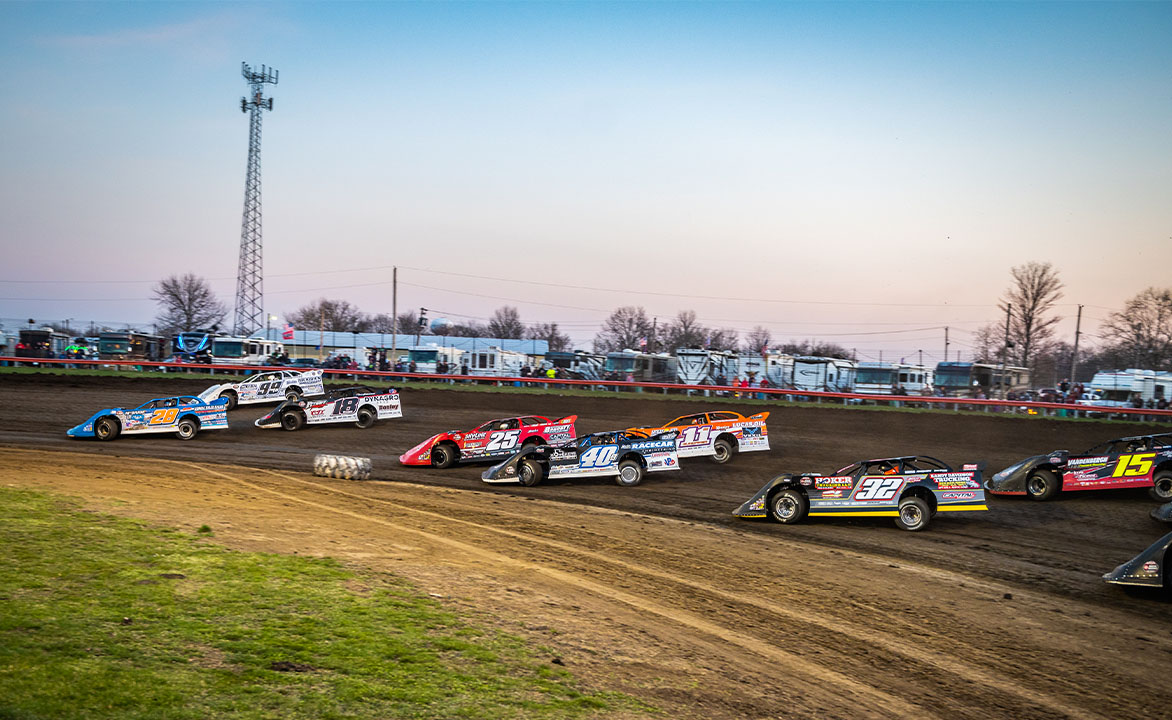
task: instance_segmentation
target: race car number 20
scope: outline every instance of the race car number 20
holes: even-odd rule
[[[864,479],[853,499],[867,501],[887,501],[892,499],[903,483],[903,479],[899,477],[873,477]]]

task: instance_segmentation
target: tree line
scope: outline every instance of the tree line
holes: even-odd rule
[[[1009,286],[999,299],[1000,319],[993,319],[973,333],[972,361],[1007,364],[1031,368],[1037,385],[1069,376],[1075,349],[1072,342],[1055,337],[1058,301],[1064,297],[1065,286],[1052,263],[1031,262],[1011,268]],[[756,326],[742,338],[736,329],[702,325],[694,310],[684,310],[663,322],[649,316],[642,306],[619,306],[604,320],[593,340],[593,351],[600,353],[628,349],[663,352],[687,347],[758,353],[768,350],[790,354],[850,358],[852,353],[838,344],[813,341],[774,343],[768,328]],[[443,324],[421,323],[415,312],[400,313],[397,318],[385,313],[366,314],[348,301],[321,298],[284,315],[287,322],[298,329],[343,332],[387,333],[545,340],[553,351],[572,350],[571,338],[555,322],[524,323],[516,306],[498,307],[487,321],[463,320]],[[1078,380],[1088,380],[1095,369],[1134,367],[1161,370],[1172,369],[1172,289],[1151,287],[1136,294],[1102,323],[1097,336],[1085,332],[1078,348]],[[151,291],[158,305],[157,330],[163,334],[221,326],[228,312],[205,279],[190,273],[163,279]]]

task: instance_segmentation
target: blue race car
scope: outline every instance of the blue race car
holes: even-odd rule
[[[95,437],[100,440],[112,440],[122,433],[149,433],[176,432],[182,440],[192,439],[202,429],[224,429],[228,428],[227,411],[229,400],[222,398],[209,402],[193,396],[177,396],[150,400],[133,409],[113,408],[100,410],[84,422],[67,431],[68,437]]]

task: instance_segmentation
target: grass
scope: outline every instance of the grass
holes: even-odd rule
[[[914,413],[1010,417],[1024,420],[1045,419],[1066,422],[1080,422],[1165,425],[1126,419],[1061,417],[977,410],[952,410],[947,405],[918,407],[893,407],[889,405],[849,405],[832,398],[824,402],[783,400],[778,395],[771,399],[741,398],[729,396],[704,396],[700,394],[667,393],[652,389],[641,392],[616,392],[585,389],[569,385],[560,387],[497,385],[490,382],[440,382],[408,381],[396,378],[394,382],[362,375],[359,370],[357,379],[326,379],[326,387],[342,387],[355,384],[402,389],[581,397],[605,397],[652,401],[682,401],[713,405],[759,406],[764,409],[781,407],[820,408],[855,411]],[[63,376],[80,376],[167,379],[188,379],[208,377],[210,384],[240,380],[243,376],[224,374],[209,375],[180,372],[127,371],[90,368],[69,369],[57,367],[9,367],[0,367],[0,374]],[[910,396],[902,402],[915,402],[914,396]],[[800,396],[800,392],[794,391],[791,395]]]
[[[570,718],[615,709],[644,708],[625,696],[582,692],[568,672],[540,661],[517,638],[470,625],[392,575],[349,571],[333,560],[231,551],[195,536],[82,510],[75,501],[30,491],[0,488],[0,630],[0,719],[15,720],[50,718],[188,719],[207,718]]]

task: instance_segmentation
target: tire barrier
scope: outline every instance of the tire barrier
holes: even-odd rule
[[[314,457],[314,474],[318,476],[352,480],[369,480],[371,476],[372,466],[370,458],[319,454]]]

